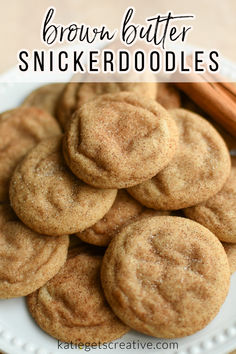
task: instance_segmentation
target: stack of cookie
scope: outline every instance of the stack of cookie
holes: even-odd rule
[[[236,163],[222,137],[214,127],[197,113],[183,108],[184,102],[179,92],[169,84],[139,83],[70,83],[65,85],[50,85],[34,91],[19,108],[0,114],[0,298],[4,299],[26,295],[29,310],[36,322],[45,332],[62,341],[76,343],[103,343],[120,337],[131,329],[156,337],[171,338],[188,336],[205,327],[218,313],[228,293],[231,273],[236,269]]]

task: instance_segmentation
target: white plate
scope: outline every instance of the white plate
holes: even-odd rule
[[[228,296],[219,313],[216,317],[206,328],[191,336],[175,340],[161,340],[132,331],[116,342],[136,342],[135,348],[129,350],[121,349],[108,350],[108,352],[123,353],[127,351],[131,354],[135,353],[148,353],[171,354],[175,353],[184,354],[221,354],[226,353],[236,348],[236,273],[231,277],[231,287]],[[0,301],[0,349],[9,354],[39,354],[76,353],[76,349],[58,349],[58,345],[57,341],[46,334],[35,324],[28,312],[23,298],[15,298],[17,299],[3,300]],[[31,91],[39,85],[34,83],[24,84],[4,83],[0,85],[0,112],[20,104],[24,97]],[[155,349],[156,343],[169,343],[174,342],[178,343],[178,350],[174,349]],[[153,349],[142,349],[141,344],[148,343],[152,343]],[[95,349],[91,349],[92,353],[101,352],[105,350]],[[83,349],[84,352],[88,352]]]

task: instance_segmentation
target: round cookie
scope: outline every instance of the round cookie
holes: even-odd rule
[[[81,343],[99,343],[108,342],[118,338],[129,331],[129,328],[118,319],[109,307],[103,294],[100,283],[100,271],[102,255],[92,248],[83,247],[69,251],[69,256],[65,264],[58,274],[40,289],[28,296],[27,300],[28,308],[38,325],[47,333],[63,342],[78,344]]]
[[[119,190],[116,198],[114,203],[111,208],[105,216],[94,225],[87,229],[81,232],[76,234],[82,241],[95,245],[100,246],[107,246],[110,242],[113,237],[119,232],[121,228],[129,224],[142,218],[159,215],[168,215],[168,211],[157,211],[149,209],[144,207],[130,196],[125,190]]]
[[[163,107],[154,101],[143,97],[137,96],[132,93],[122,92],[123,93],[103,95],[83,105],[79,110],[75,112],[67,126],[63,147],[64,156],[73,173],[85,182],[99,188],[124,188],[135,185],[150,178],[168,164],[175,152],[178,139],[178,132],[174,121]]]
[[[198,222],[206,227],[210,230],[222,241],[227,242],[236,243],[236,157],[231,157],[232,165],[231,172],[230,176],[220,191],[205,202],[184,210],[185,215],[190,218]]]
[[[175,109],[170,112],[179,129],[180,139],[178,149],[176,155],[166,168],[165,168],[150,180],[127,190],[132,196],[147,207],[159,210],[175,210],[189,207],[205,201],[218,192],[223,186],[230,173],[230,156],[227,148],[223,140],[214,127],[199,115],[183,109]]]
[[[0,114],[0,202],[9,201],[9,186],[10,178],[17,164],[30,149],[43,139],[60,133],[60,128],[56,120],[46,112],[40,109],[33,107],[20,107]]]
[[[157,86],[155,82],[109,82],[105,83],[101,82],[95,83],[81,83],[71,82],[68,83],[61,96],[57,111],[57,114],[60,122],[63,127],[66,128],[67,121],[70,119],[73,112],[81,107],[81,105],[85,103],[99,95],[110,93],[118,93],[124,91],[132,92],[142,96],[146,96],[155,99],[157,92]]]
[[[61,136],[57,136],[43,141],[30,151],[21,163],[17,167],[13,175],[10,186],[10,195],[11,205],[20,219],[28,226],[34,230],[41,233],[54,236],[66,234],[70,234],[81,231],[94,224],[105,215],[112,205],[115,199],[117,191],[113,190],[96,189],[87,185],[75,177],[66,166],[61,151]]]
[[[164,108],[169,109],[179,108],[181,105],[181,97],[180,93],[176,87],[172,84],[163,82],[161,83],[157,83],[158,87],[156,98],[157,102],[161,104]]]
[[[166,338],[176,338],[191,335],[204,327],[216,316],[228,293],[230,278],[230,272],[227,257],[223,247],[218,239],[208,230],[201,225],[188,219],[171,216],[158,216],[128,225],[112,240],[105,254],[102,265],[101,274],[102,285],[109,304],[120,319],[132,328],[155,337]]]
[[[69,241],[68,236],[61,236],[57,238],[51,237],[43,236],[31,230],[18,219],[8,204],[4,204],[0,206],[0,298],[5,299],[15,297],[26,296],[42,286],[58,272],[66,260]]]
[[[42,86],[30,93],[25,99],[22,104],[23,107],[33,107],[31,106],[37,107],[46,111],[52,115],[52,116],[56,116],[56,109],[59,97],[60,97],[65,86],[65,84],[63,83],[53,83],[55,84],[50,84]]]
[[[232,275],[236,270],[236,244],[228,243],[223,242],[222,244],[224,248],[227,255],[230,269]]]

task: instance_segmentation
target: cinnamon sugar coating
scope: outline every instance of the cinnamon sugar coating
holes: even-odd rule
[[[95,224],[82,232],[75,234],[83,241],[94,245],[101,246],[107,246],[115,235],[119,232],[121,228],[131,223],[140,219],[152,216],[161,215],[169,215],[169,212],[165,211],[158,211],[146,208],[139,203],[135,200],[124,190],[119,190],[116,197],[115,201],[110,210],[106,213],[104,217]]]
[[[70,234],[81,231],[94,224],[105,215],[112,205],[115,199],[117,191],[111,190],[97,189],[87,185],[75,177],[67,167],[64,161],[61,150],[61,136],[57,136],[43,141],[32,150],[17,167],[12,178],[10,188],[10,195],[11,205],[20,219],[27,225],[34,230],[43,234],[55,236],[66,234]]]
[[[63,127],[66,128],[67,123],[70,119],[73,112],[81,107],[85,103],[99,95],[110,93],[118,93],[124,91],[132,92],[139,95],[148,97],[152,99],[155,99],[157,92],[157,87],[155,82],[132,82],[134,83],[128,82],[124,83],[110,82],[104,83],[100,82],[96,83],[83,83],[69,82],[63,92],[60,99],[57,110],[57,114],[60,122]]]
[[[170,112],[178,127],[180,136],[179,145],[175,156],[168,166],[151,179],[136,186],[128,189],[128,192],[141,203],[148,207],[160,210],[175,210],[189,207],[205,201],[218,192],[223,186],[229,176],[231,164],[229,153],[224,141],[212,125],[200,116],[184,109],[175,109]]]
[[[75,113],[67,126],[63,147],[64,156],[72,172],[85,182],[99,188],[124,188],[135,185],[150,178],[167,165],[174,155],[178,139],[178,133],[175,123],[166,110],[154,101],[126,92],[103,95],[85,104]]]
[[[184,210],[185,215],[190,218],[198,222],[206,227],[210,230],[222,241],[227,242],[236,243],[236,157],[231,157],[232,163],[231,173],[229,177],[220,191],[205,202]]]
[[[220,242],[210,231],[199,224],[188,219],[170,216],[158,216],[133,223],[122,229],[120,233],[112,240],[105,254],[102,265],[101,274],[102,285],[109,304],[120,319],[132,328],[152,336],[167,338],[176,338],[190,335],[205,327],[216,315],[224,301],[228,292],[230,279],[230,272],[227,257],[223,247]]]
[[[16,216],[8,204],[2,204],[0,207],[0,298],[5,299],[15,297],[25,296],[34,291],[42,286],[58,272],[66,260],[69,241],[68,236],[62,236],[55,238],[41,235],[33,231],[23,224]]]
[[[64,342],[81,343],[101,343],[111,341],[120,337],[129,331],[129,327],[124,324],[117,318],[108,305],[103,294],[100,283],[100,268],[102,259],[102,255],[92,248],[83,247],[69,251],[69,256],[65,264],[58,274],[40,289],[28,296],[27,302],[29,310],[37,323],[43,330],[52,336]]]
[[[56,120],[46,112],[40,109],[33,107],[22,107],[4,112],[0,114],[0,202],[9,201],[9,184],[11,176],[16,166],[28,151],[43,139],[60,133],[60,128]]]

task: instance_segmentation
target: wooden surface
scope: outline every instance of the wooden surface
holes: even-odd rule
[[[16,64],[16,55],[17,51],[23,48],[33,49],[42,47],[40,39],[40,28],[43,16],[47,8],[52,5],[56,7],[57,12],[55,21],[66,24],[70,22],[86,23],[92,25],[99,25],[104,23],[112,28],[119,27],[123,13],[129,4],[134,4],[136,9],[135,22],[144,23],[144,18],[157,14],[165,14],[169,9],[176,14],[192,13],[196,15],[196,19],[194,22],[194,30],[189,33],[187,42],[200,47],[211,48],[219,48],[224,56],[236,62],[236,0],[197,0],[167,0],[163,1],[153,0],[138,0],[131,2],[124,0],[115,1],[105,0],[96,1],[78,0],[42,0],[38,1],[26,0],[13,0],[5,1],[1,0],[0,23],[0,50],[1,54],[0,67],[0,73],[5,71]]]

